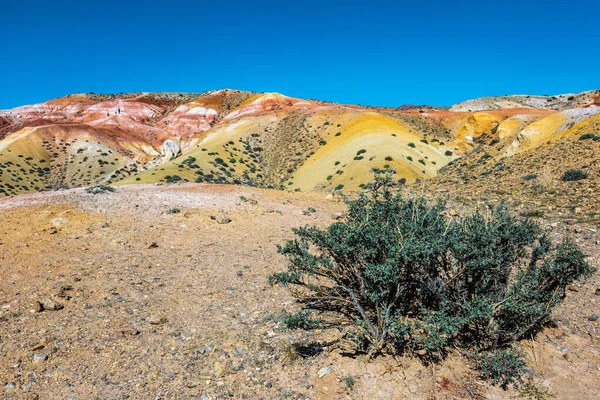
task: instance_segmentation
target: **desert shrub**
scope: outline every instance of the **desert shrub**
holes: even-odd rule
[[[592,139],[595,139],[596,136],[594,134],[590,133],[588,133],[581,135],[579,138],[580,141]]]
[[[283,318],[283,322],[288,329],[294,330],[299,329],[306,330],[317,329],[322,327],[322,321],[318,318],[313,317],[313,313],[307,310],[301,310],[297,312],[289,314],[285,314]]]
[[[452,156],[453,154],[453,152],[449,150],[447,150],[446,152],[445,150],[445,155],[448,156]]]
[[[356,382],[355,377],[351,375],[347,375],[343,377],[343,381],[345,385],[347,390],[351,391],[354,387]]]
[[[393,158],[390,156],[386,156],[385,159],[385,161],[393,161]]]
[[[409,142],[411,143],[408,143],[408,147],[415,148],[416,147],[414,143],[413,142]]]
[[[544,216],[544,212],[543,210],[535,209],[536,210],[532,210],[524,211],[519,213],[522,217],[533,218],[540,218]]]
[[[104,185],[97,185],[95,186],[89,187],[85,189],[85,192],[91,194],[102,194],[108,192],[114,192],[115,188],[110,186]]]
[[[165,181],[168,183],[176,183],[182,181],[182,179],[180,176],[176,175],[166,175],[165,177]]]
[[[181,209],[177,208],[171,208],[167,210],[167,214],[177,214],[181,212]]]
[[[491,146],[496,144],[500,142],[500,140],[496,138],[492,140],[491,140],[489,144]]]
[[[525,370],[526,365],[523,359],[523,354],[514,349],[500,349],[479,354],[474,357],[475,365],[480,375],[484,379],[488,379],[506,389],[509,384],[517,382],[521,382],[521,377]]]
[[[514,216],[505,209],[497,209],[486,214],[476,213],[461,218],[447,219],[444,201],[429,203],[423,198],[405,199],[394,188],[390,171],[377,175],[374,183],[365,186],[370,190],[353,199],[344,198],[348,208],[347,217],[322,229],[310,226],[293,229],[296,238],[279,247],[279,252],[289,259],[288,270],[271,276],[269,281],[294,287],[292,293],[301,298],[305,306],[338,312],[348,330],[347,335],[353,339],[357,350],[366,352],[371,356],[383,352],[419,354],[426,362],[443,358],[449,348],[462,348],[476,355],[491,351],[487,357],[510,357],[502,352],[531,332],[540,329],[548,319],[551,311],[564,300],[566,286],[578,279],[590,276],[593,271],[576,245],[568,238],[555,246],[535,222]],[[492,372],[485,375],[506,384],[514,373],[504,369],[499,372]],[[517,375],[521,371],[515,361],[509,361]],[[477,365],[485,366],[484,360]]]
[[[537,178],[538,176],[537,174],[533,173],[528,173],[530,174],[523,175],[521,178],[526,181],[532,180]]]
[[[563,182],[564,181],[577,181],[588,178],[588,173],[579,169],[574,169],[576,170],[569,170],[564,173],[562,177]]]

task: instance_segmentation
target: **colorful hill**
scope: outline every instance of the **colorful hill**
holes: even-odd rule
[[[199,94],[169,93],[136,93],[117,95],[76,94],[33,105],[0,112],[0,194],[11,195],[32,191],[107,183],[111,184],[176,182],[183,181],[228,183],[270,187],[299,191],[357,190],[371,179],[373,168],[394,168],[398,177],[410,182],[435,177],[440,169],[457,158],[477,153],[484,144],[491,143],[490,153],[496,158],[510,157],[536,148],[570,134],[575,126],[584,125],[600,111],[600,91],[550,97],[512,96],[471,100],[448,109],[429,107],[376,108],[299,99],[276,93],[255,93],[226,89]]]

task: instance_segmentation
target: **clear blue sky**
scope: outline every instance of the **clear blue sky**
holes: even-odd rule
[[[230,88],[258,91],[275,91],[294,96],[357,104],[395,106],[408,103],[419,104],[449,105],[473,97],[518,93],[549,94],[584,91],[600,87],[600,6],[598,0],[585,0],[562,2],[521,0],[452,2],[432,0],[426,2],[328,0],[276,1],[152,1],[34,1],[4,1],[0,11],[0,109],[39,102],[75,92],[113,93],[137,91],[173,91],[200,92],[211,89]]]

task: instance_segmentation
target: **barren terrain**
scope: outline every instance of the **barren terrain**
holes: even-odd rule
[[[480,380],[457,353],[438,366],[424,366],[417,359],[381,357],[371,362],[334,343],[340,334],[335,328],[304,332],[286,330],[280,320],[284,313],[299,308],[285,287],[269,287],[266,274],[285,269],[285,259],[277,254],[276,246],[293,236],[289,228],[306,224],[326,225],[344,211],[343,203],[315,193],[291,193],[226,185],[187,184],[183,185],[120,185],[114,193],[92,195],[76,189],[22,195],[0,200],[0,399],[120,399],[214,399],[225,398],[248,399],[308,398],[315,399],[508,399],[519,395],[513,390],[506,392]],[[572,287],[554,318],[555,325],[523,343],[530,368],[528,374],[534,386],[550,390],[559,399],[597,399],[600,392],[600,325],[591,315],[600,313],[600,280],[597,275],[584,284]],[[551,207],[540,221],[550,232],[552,239],[572,235],[597,267],[600,238],[595,221],[566,220]],[[459,214],[478,208],[477,202],[450,203]],[[407,188],[408,193],[426,190],[417,185]],[[64,308],[52,310],[57,301]],[[439,195],[435,188],[425,194]]]

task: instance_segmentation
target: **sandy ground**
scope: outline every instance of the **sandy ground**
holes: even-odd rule
[[[26,195],[0,200],[0,399],[226,399],[393,399],[512,398],[517,392],[505,392],[480,381],[456,354],[435,368],[425,367],[415,360],[381,357],[370,363],[361,356],[349,355],[326,344],[340,336],[336,329],[302,332],[283,330],[282,313],[299,308],[286,288],[268,286],[266,275],[285,268],[285,259],[276,253],[276,245],[292,237],[291,227],[309,224],[326,225],[345,207],[341,203],[325,200],[322,194],[295,194],[230,186],[189,184],[165,186],[139,185],[120,187],[114,193],[91,195],[80,189]],[[600,282],[595,278],[571,289],[564,306],[556,315],[556,326],[525,342],[532,380],[539,388],[548,388],[560,399],[597,399],[600,392],[600,359],[599,322],[587,320],[592,313],[599,314],[600,296],[595,294]],[[561,225],[554,229],[557,237],[572,233],[596,263],[599,235],[587,227]],[[64,305],[64,309],[36,312],[36,302],[48,303],[48,297]],[[225,211],[232,221],[221,225],[209,217]],[[180,209],[179,213],[167,213],[172,208]],[[317,211],[305,214],[309,206]]]

